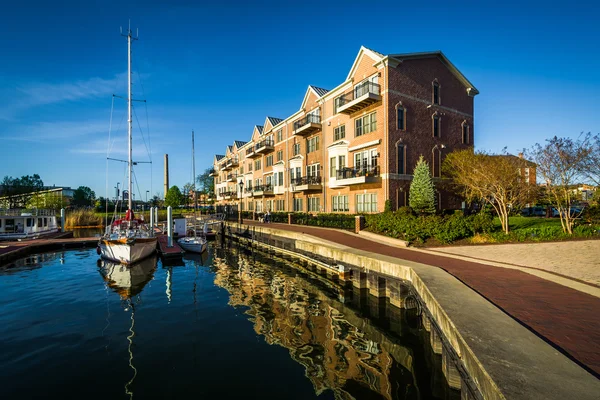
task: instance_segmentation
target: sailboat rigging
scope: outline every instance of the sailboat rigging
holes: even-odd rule
[[[129,28],[126,35],[128,46],[128,95],[127,99],[128,111],[128,158],[127,162],[128,198],[128,207],[125,218],[115,219],[107,228],[105,233],[100,239],[98,246],[98,252],[104,258],[126,264],[132,264],[146,258],[155,253],[157,240],[152,229],[144,222],[143,218],[136,218],[132,207],[133,165],[137,164],[132,161],[133,148],[132,131],[132,82],[131,59],[131,43],[138,38],[133,36]]]
[[[192,129],[192,159],[193,181],[192,187],[194,199],[194,203],[193,230],[193,236],[182,238],[178,240],[178,244],[185,250],[190,252],[201,253],[207,250],[207,244],[206,233],[207,227],[204,223],[203,235],[199,236],[196,229],[197,221],[197,197],[195,185],[196,174],[195,173],[195,150],[194,146],[195,142],[194,137],[194,132]]]

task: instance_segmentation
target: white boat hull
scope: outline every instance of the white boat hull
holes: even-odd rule
[[[178,240],[179,246],[183,248],[185,251],[197,253],[204,253],[207,249],[207,243],[206,239],[197,237],[196,238],[192,237],[186,237]]]
[[[157,238],[138,238],[133,240],[123,239],[116,239],[112,240],[106,239],[101,239],[99,245],[101,256],[103,258],[125,264],[132,264],[142,260],[156,253]]]

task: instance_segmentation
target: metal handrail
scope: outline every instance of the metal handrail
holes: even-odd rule
[[[320,185],[322,181],[321,176],[305,176],[303,177],[298,177],[293,179],[292,181],[292,185],[298,185],[296,186],[303,185]]]
[[[293,129],[296,130],[303,126],[313,123],[320,124],[321,120],[320,115],[311,114],[307,114],[306,116],[299,120],[295,122],[294,121]]]
[[[30,216],[28,215],[22,215],[25,214],[31,214],[31,216],[55,216],[55,210],[51,209],[0,209],[0,216]]]
[[[379,166],[366,166],[368,167],[352,168],[347,167],[337,170],[336,179],[340,180],[353,178],[365,176],[379,176]]]
[[[271,185],[258,185],[254,187],[253,191],[256,192],[262,192],[273,191],[273,186]]]
[[[356,86],[350,91],[346,93],[335,99],[336,107],[342,106],[366,94],[370,93],[378,95],[380,94],[380,85],[376,83],[370,81],[366,81],[361,83]]]
[[[274,146],[274,141],[271,139],[264,139],[256,144],[255,147],[255,151],[259,149],[260,148],[270,146]]]

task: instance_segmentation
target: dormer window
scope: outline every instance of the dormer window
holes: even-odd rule
[[[440,103],[440,86],[436,79],[432,84],[432,103],[436,105],[439,105]]]
[[[440,118],[437,113],[432,116],[432,123],[433,137],[440,137]]]

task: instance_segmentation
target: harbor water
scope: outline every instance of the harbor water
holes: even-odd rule
[[[154,258],[131,267],[100,261],[94,249],[37,254],[17,261],[0,269],[0,375],[3,398],[64,398],[108,399],[151,398],[180,399],[188,398],[335,399],[460,399],[460,392],[449,389],[442,373],[440,356],[433,353],[419,316],[412,311],[400,310],[359,290],[339,287],[290,262],[212,243],[207,255],[184,258],[184,262],[169,266]]]

